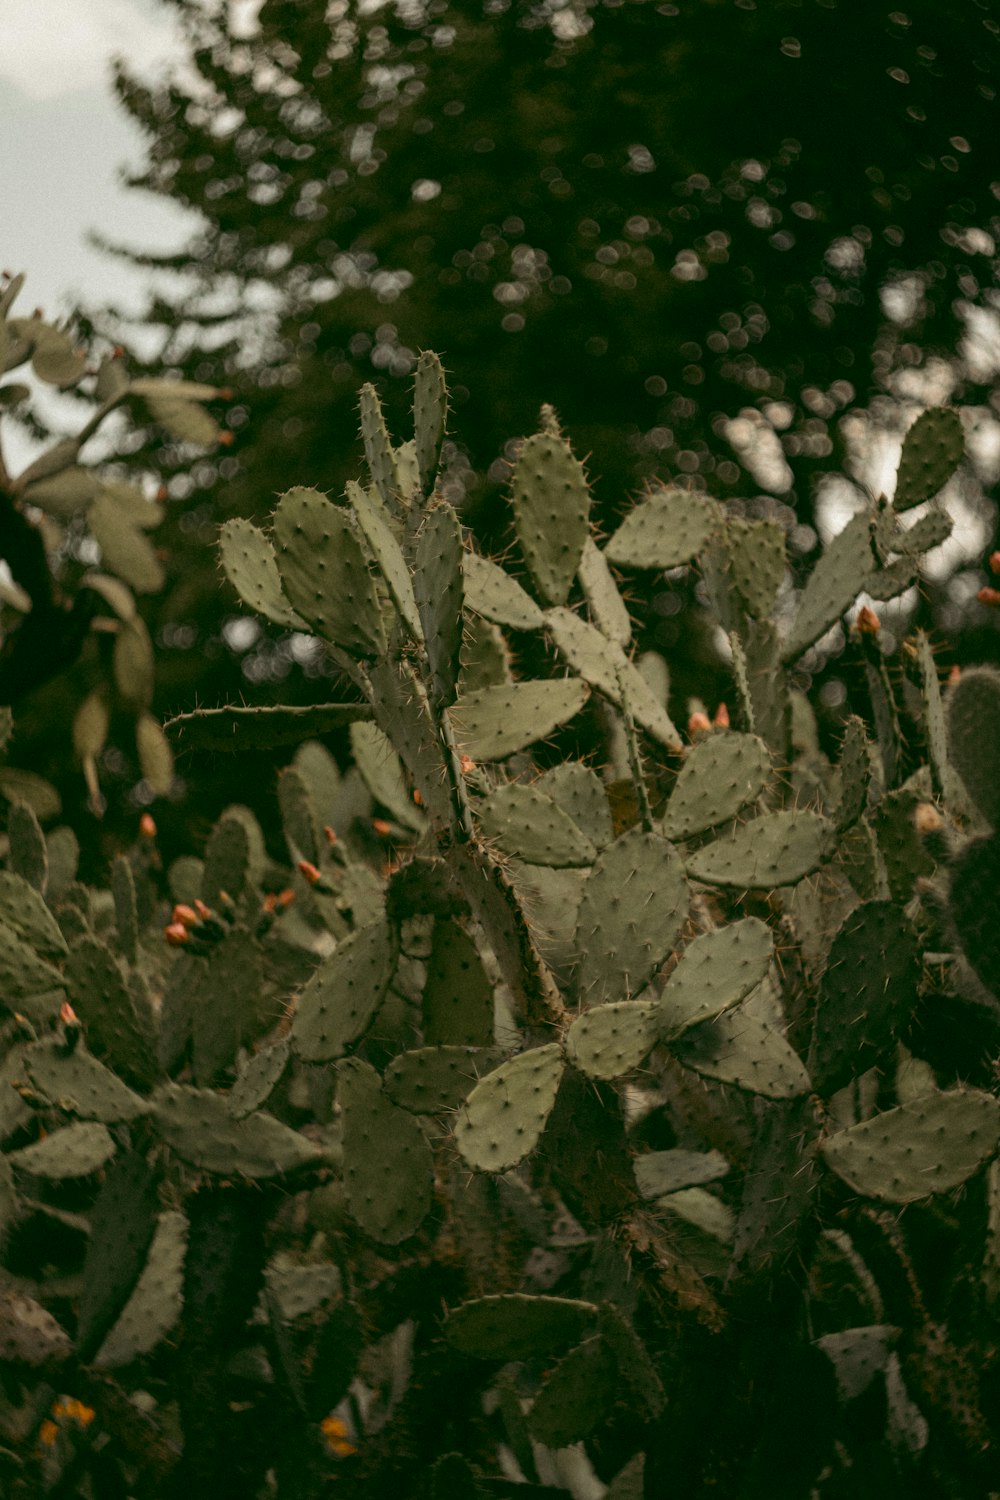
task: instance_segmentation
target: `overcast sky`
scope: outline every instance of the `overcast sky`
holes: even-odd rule
[[[179,55],[172,10],[158,0],[0,0],[0,267],[27,274],[18,312],[40,304],[50,316],[66,312],[77,298],[91,302],[117,298],[138,306],[141,277],[118,261],[86,245],[86,233],[92,229],[133,246],[154,250],[174,250],[183,244],[198,221],[165,202],[119,185],[120,168],[141,162],[141,138],[114,99],[110,87],[110,57],[120,52],[135,71],[151,77]]]

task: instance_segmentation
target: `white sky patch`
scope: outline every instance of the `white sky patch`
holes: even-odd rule
[[[9,0],[2,7],[3,46],[0,50],[0,81],[16,88],[33,101],[51,99],[67,93],[107,86],[110,59],[115,53],[126,57],[131,68],[141,73],[181,55],[177,33],[169,11],[146,0],[31,0],[31,4],[16,4]]]

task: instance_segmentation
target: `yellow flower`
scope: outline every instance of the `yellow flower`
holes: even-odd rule
[[[332,1454],[342,1458],[353,1454],[358,1450],[347,1438],[348,1427],[343,1420],[331,1414],[320,1423],[321,1430],[328,1449]]]

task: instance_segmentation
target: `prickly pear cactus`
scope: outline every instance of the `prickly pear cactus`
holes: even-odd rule
[[[15,809],[0,890],[0,976],[6,1008],[1,1106],[4,1348],[14,1362],[4,1432],[23,1422],[25,1482],[51,1488],[95,1453],[144,1494],[240,1482],[244,1494],[311,1495],[340,1484],[358,1494],[549,1492],[640,1494],[670,1469],[685,1493],[743,1493],[737,1474],[763,1474],[774,1435],[810,1402],[790,1500],[828,1494],[885,1430],[885,1459],[901,1486],[933,1476],[955,1451],[976,1462],[990,1428],[967,1353],[979,1311],[997,1307],[999,1097],[986,1069],[967,1077],[929,1025],[944,1000],[995,1021],[996,942],[986,894],[996,870],[995,796],[970,746],[1000,704],[996,674],[981,668],[942,695],[927,641],[913,644],[907,700],[865,639],[874,722],[849,721],[838,762],[822,754],[807,700],[788,691],[788,669],[849,611],[862,587],[886,597],[898,539],[884,506],[854,519],[792,594],[779,527],[730,518],[718,502],[667,486],[650,491],[603,547],[590,529],[587,477],[549,410],[521,450],[510,497],[521,577],[477,553],[436,483],[448,399],[439,361],[425,353],[417,368],[413,439],[395,446],[372,388],[361,400],[367,473],[339,500],[294,488],[279,499],[270,534],[230,521],[220,537],[224,569],[246,604],[280,627],[310,629],[353,688],[350,701],[309,710],[203,710],[171,722],[180,744],[298,744],[277,790],[288,859],[278,864],[247,808],[227,809],[203,852],[162,871],[151,824],[114,871],[110,896],[77,883],[60,832]],[[623,574],[699,565],[731,645],[734,710],[674,727],[667,663],[636,656]],[[917,425],[904,451],[896,510],[928,502],[957,464],[954,413]],[[955,1310],[922,1290],[928,1242],[972,1253],[974,1289]],[[889,738],[904,709],[923,736],[928,762],[902,781]],[[341,766],[311,734],[349,725],[352,766]],[[45,1233],[59,1252],[30,1285],[19,1267]],[[535,637],[539,676],[517,676],[512,632]],[[582,735],[604,746],[603,767],[577,758]],[[75,1321],[62,1289],[70,1276],[86,1286]],[[111,1253],[116,1219],[129,1225],[120,1256]]]

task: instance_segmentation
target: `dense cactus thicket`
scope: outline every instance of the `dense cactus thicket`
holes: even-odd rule
[[[789,585],[782,528],[668,483],[650,489],[603,545],[590,527],[588,479],[549,409],[518,455],[509,492],[518,547],[503,563],[476,553],[435,483],[448,402],[439,360],[424,353],[416,371],[413,438],[394,446],[370,387],[360,409],[368,472],[337,501],[305,487],[281,495],[268,534],[242,519],[221,528],[221,565],[248,607],[278,627],[315,635],[342,674],[342,701],[312,709],[203,709],[167,726],[177,746],[221,750],[287,742],[292,756],[277,785],[288,855],[280,863],[245,806],[226,810],[203,850],[163,868],[151,819],[100,890],[78,882],[73,837],[15,801],[0,892],[2,1216],[0,1460],[10,1496],[344,1495],[442,1500],[491,1495],[831,1497],[892,1494],[985,1497],[996,1483],[1000,1245],[997,764],[1000,673],[973,667],[942,690],[930,640],[917,634],[889,660],[870,604],[850,628],[872,719],[850,718],[835,762],[820,750],[809,698],[791,686],[797,662],[856,605],[900,596],[951,522],[934,498],[963,458],[959,415],[932,409],[910,429],[892,503],[880,497],[839,532],[800,591]],[[732,663],[728,706],[677,727],[669,715],[669,662],[634,652],[624,586],[639,572],[697,567]],[[316,736],[347,735],[352,759],[339,764]]]

